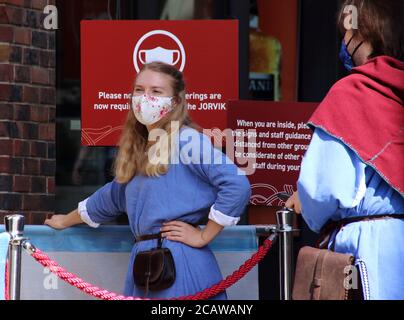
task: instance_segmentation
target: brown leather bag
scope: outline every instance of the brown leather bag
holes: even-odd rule
[[[354,289],[349,289],[349,276],[354,267],[354,257],[351,255],[338,253],[324,249],[319,249],[306,246],[299,251],[296,267],[294,284],[292,296],[292,300],[351,300]]]
[[[176,276],[176,272],[174,260],[171,251],[167,248],[161,248],[161,240],[159,240],[158,247],[150,250],[138,252],[136,256],[133,267],[133,271],[134,281],[137,286],[145,290],[145,296],[147,296],[149,290],[152,291],[158,291],[166,289],[174,284]]]
[[[357,216],[336,221],[330,221],[322,228],[317,246],[320,248],[304,247],[300,250],[296,266],[295,278],[292,299],[297,300],[364,300],[364,296],[359,269],[354,265],[355,261],[353,256],[349,254],[343,254],[325,249],[328,245],[332,232],[341,230],[341,228],[351,223],[362,221],[366,221],[390,219],[404,219],[404,214],[378,214],[380,215],[362,216]],[[351,279],[355,282],[355,286],[345,283]],[[348,266],[353,266],[353,268],[345,268]]]

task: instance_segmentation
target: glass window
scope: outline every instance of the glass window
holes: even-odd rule
[[[248,32],[248,5],[246,11],[238,8],[250,0],[237,1],[223,0],[147,0],[58,0],[57,4],[59,11],[59,29],[57,33],[57,129],[56,145],[57,159],[56,188],[56,213],[66,213],[77,207],[78,202],[86,198],[101,186],[113,179],[112,166],[117,151],[117,147],[87,147],[81,146],[80,120],[81,108],[80,50],[80,21],[84,19],[110,20],[121,19],[169,19],[173,20],[196,19],[217,19],[236,18],[241,12],[245,13],[245,36]],[[244,88],[248,88],[248,73],[246,68],[240,68],[246,71],[239,77],[244,84]],[[243,55],[240,60],[243,64],[248,65],[247,55]],[[127,223],[126,216],[117,222]]]

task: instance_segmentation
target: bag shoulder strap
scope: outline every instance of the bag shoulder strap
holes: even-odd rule
[[[161,249],[162,247],[162,243],[164,239],[165,238],[159,237],[158,240],[157,244],[157,248]]]
[[[323,267],[325,258],[328,253],[328,250],[322,249],[324,250],[320,250],[319,254],[317,257],[312,285],[313,285],[313,299],[315,300],[319,300],[321,295],[321,290],[323,278]],[[316,289],[315,291],[314,289],[315,287]]]

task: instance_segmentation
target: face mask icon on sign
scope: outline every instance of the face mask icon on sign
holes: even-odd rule
[[[148,50],[140,50],[139,53],[139,60],[144,64],[145,64],[157,61],[167,63],[165,64],[176,65],[179,61],[181,56],[179,50],[171,50],[160,47],[156,47],[156,48]],[[174,59],[174,58],[176,54],[176,59]]]

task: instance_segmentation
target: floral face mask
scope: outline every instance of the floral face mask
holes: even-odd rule
[[[145,94],[139,96],[132,96],[132,105],[133,111],[137,120],[141,123],[145,125],[151,125],[159,121],[171,111],[173,110],[172,97],[164,97],[152,96]]]

